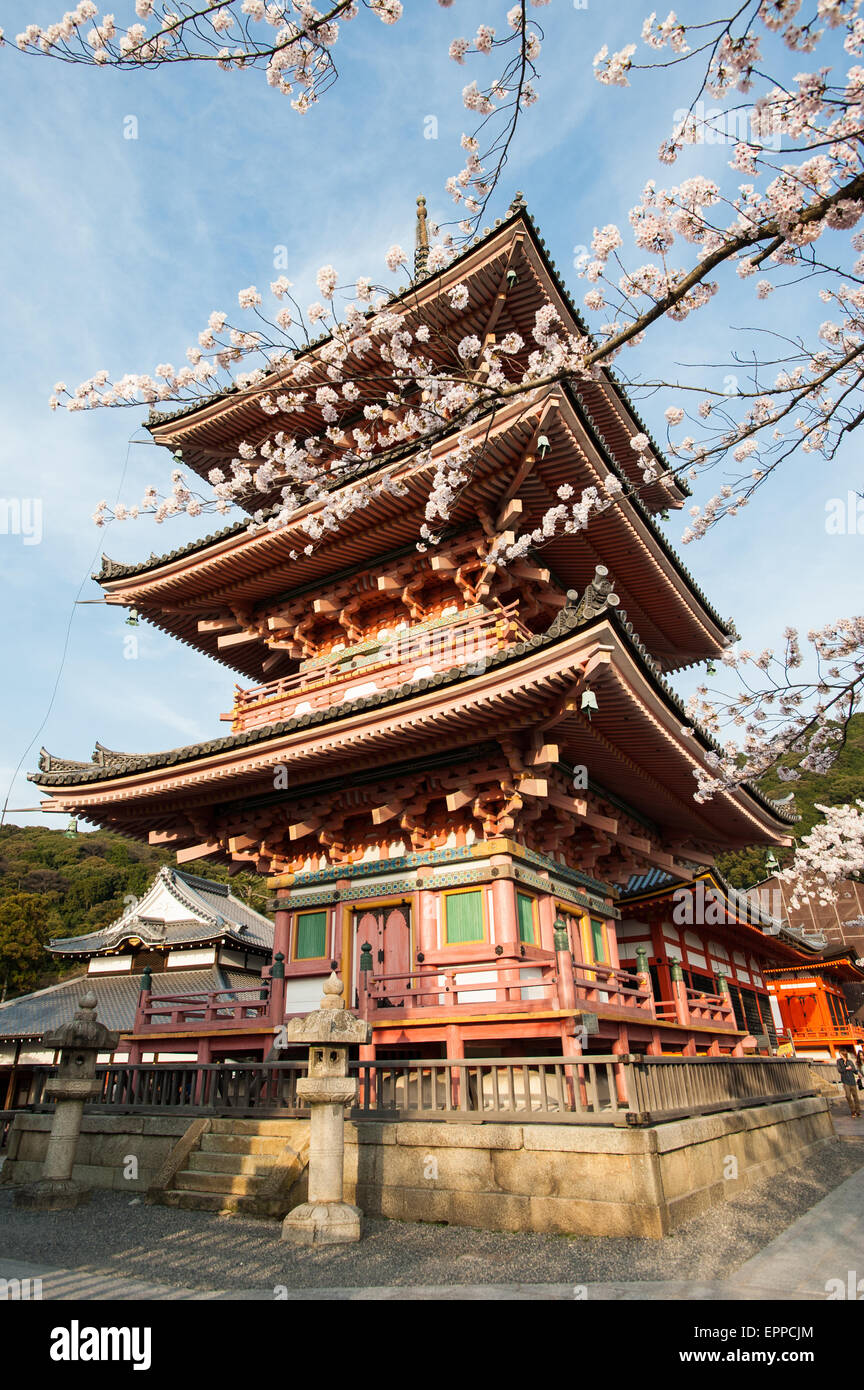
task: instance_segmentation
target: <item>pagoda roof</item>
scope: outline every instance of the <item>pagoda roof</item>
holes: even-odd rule
[[[303,553],[304,525],[325,504],[321,500],[299,511],[285,527],[250,534],[241,521],[212,536],[138,565],[122,566],[105,558],[97,576],[110,600],[133,607],[162,630],[256,680],[260,674],[262,658],[270,654],[263,641],[221,649],[216,631],[198,632],[198,620],[231,606],[250,610],[382,561],[382,549],[412,551],[425,503],[425,490],[447,442],[441,439],[418,464],[416,445],[406,446],[403,459],[385,466],[408,495],[381,494],[342,522],[338,533],[308,556]],[[574,536],[559,533],[537,552],[535,559],[552,570],[563,587],[587,585],[598,560],[606,565],[645,642],[669,670],[720,654],[735,631],[713,608],[639,497],[632,494],[590,518],[587,529]],[[537,526],[548,509],[558,504],[557,487],[564,483],[599,487],[610,475],[626,487],[629,481],[593,428],[573,390],[552,387],[535,396],[529,413],[521,400],[487,413],[462,432],[483,441],[481,455],[453,510],[447,534],[475,524],[478,505],[494,510],[508,476],[514,475],[542,419],[552,449],[536,463],[517,491],[526,504],[525,531]]]
[[[352,772],[381,768],[409,755],[414,759],[486,740],[496,728],[533,730],[568,691],[588,683],[600,703],[590,719],[568,704],[554,732],[563,764],[588,766],[592,780],[657,825],[691,843],[736,846],[757,842],[784,843],[792,818],[750,785],[721,792],[703,805],[694,801],[695,774],[719,746],[701,729],[685,734],[686,712],[627,621],[611,610],[586,623],[568,606],[544,633],[491,656],[481,674],[471,664],[283,721],[163,753],[131,755],[128,767],[94,765],[85,771],[54,770],[46,763],[29,778],[52,793],[54,806],[143,837],[159,817],[171,816],[185,801],[200,810],[207,798],[223,807],[272,790],[274,766],[289,768],[291,794],[299,796],[324,775],[348,785]]]
[[[520,267],[528,273],[508,293],[505,309],[498,326],[503,333],[513,326],[529,344],[536,309],[542,301],[555,304],[563,323],[569,318],[581,336],[592,337],[580,311],[559,276],[535,222],[523,204],[515,201],[509,215],[473,239],[445,268],[415,280],[381,307],[387,312],[401,312],[410,320],[434,300],[437,323],[457,327],[462,334],[472,331],[472,317],[477,316],[480,329],[500,292],[503,273],[510,266],[513,247],[518,245],[521,255]],[[234,384],[172,411],[151,410],[147,425],[157,442],[173,449],[183,448],[183,460],[205,479],[214,464],[234,453],[241,438],[272,434],[272,417],[265,415],[257,402],[275,389],[284,377],[284,369],[275,366],[256,387],[240,389]],[[663,465],[665,458],[613,370],[604,366],[596,379],[573,381],[573,388],[598,430],[607,432],[607,446],[616,456],[620,467],[641,490],[651,512],[679,506],[690,490],[677,471],[647,487],[628,441],[638,432],[647,435],[655,458]],[[442,294],[466,276],[473,276],[480,284],[479,297],[468,313],[453,310]],[[324,423],[319,408],[310,401],[307,408],[292,413],[292,425],[300,438],[318,432]],[[324,333],[294,354],[296,359],[313,359],[332,339],[331,333]],[[267,499],[255,493],[247,510],[257,511]]]
[[[271,921],[233,896],[226,885],[164,865],[143,897],[111,923],[95,932],[84,935],[50,940],[48,947],[52,954],[72,957],[100,955],[115,952],[124,942],[136,937],[144,946],[171,947],[217,939],[230,940],[247,949],[272,952],[274,926]]]

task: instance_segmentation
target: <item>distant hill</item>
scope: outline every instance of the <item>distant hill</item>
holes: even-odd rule
[[[49,938],[82,935],[106,925],[123,913],[128,895],[141,896],[161,866],[177,863],[174,854],[104,831],[67,835],[65,831],[44,826],[0,826],[0,995],[20,993],[54,981],[65,973],[43,947]],[[232,893],[266,914],[268,896],[262,878],[244,872],[230,879]],[[229,881],[227,868],[199,860],[192,867],[196,874],[223,882]]]
[[[773,770],[756,784],[767,796],[782,800],[792,791],[795,799],[790,805],[801,817],[789,832],[797,839],[801,839],[824,817],[815,809],[817,804],[830,805],[846,804],[864,797],[864,714],[860,713],[853,716],[849,724],[845,746],[831,769],[823,775],[804,771],[798,781],[783,782]],[[765,859],[766,847],[760,846],[719,856],[717,863],[721,871],[735,887],[748,887],[766,876]],[[792,850],[780,850],[775,852],[781,864],[791,858]],[[796,766],[796,759],[783,759],[790,766]]]

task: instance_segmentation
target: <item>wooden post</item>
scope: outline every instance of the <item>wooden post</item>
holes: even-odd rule
[[[5,1099],[3,1108],[7,1110],[14,1108],[15,1092],[15,1087],[18,1063],[20,1057],[21,1047],[21,1042],[19,1039],[15,1045],[15,1052],[11,1068],[7,1086]]]
[[[555,924],[554,943],[558,975],[558,991],[559,1007],[563,1009],[576,1009],[576,992],[569,936],[563,918],[558,917]]]
[[[672,960],[670,964],[670,972],[672,984],[673,1000],[675,1005],[676,1017],[678,1023],[684,1026],[690,1025],[690,1014],[681,963],[677,960]]]
[[[464,1060],[464,1044],[458,1026],[450,1024],[445,1029],[446,1054],[449,1060]],[[451,1069],[451,1106],[455,1109],[459,1108],[461,1092],[461,1076],[458,1069]]]
[[[626,1082],[622,1065],[619,1063],[614,1066],[616,1090],[619,1103],[626,1105],[628,1101]],[[622,1023],[619,1027],[619,1034],[617,1039],[612,1045],[612,1053],[618,1056],[629,1054],[629,1036],[626,1028]]]
[[[644,946],[639,946],[636,951],[637,967],[637,973],[640,986],[648,991],[649,997],[646,1004],[651,1016],[656,1018],[655,1003],[652,981],[648,964],[647,951]]]
[[[269,993],[269,1005],[267,1013],[268,1020],[275,1029],[283,1022],[285,1014],[285,977],[284,956],[281,950],[274,954],[274,961],[270,972]]]
[[[436,950],[438,943],[437,920],[437,898],[435,893],[428,889],[420,889],[416,894],[418,906],[418,958]],[[418,994],[417,999],[419,1006],[438,1004],[437,994],[431,995]],[[421,976],[426,973],[426,968],[420,960]]]
[[[496,944],[502,946],[507,953],[519,954],[519,938],[515,898],[515,887],[512,881],[499,878],[492,881],[492,895],[495,926],[495,936]],[[520,985],[521,979],[519,967],[503,968],[498,976],[503,988],[496,990],[496,996],[505,1000],[520,999],[521,995]]]
[[[277,953],[281,953],[283,960],[290,960],[290,936],[291,912],[288,907],[278,906],[274,918],[274,935],[273,952],[275,961]]]

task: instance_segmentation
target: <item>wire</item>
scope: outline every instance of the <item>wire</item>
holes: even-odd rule
[[[4,826],[10,796],[19,773],[32,748],[41,735],[51,715],[59,688],[67,658],[72,625],[80,596],[92,573],[93,568],[101,552],[103,543],[101,537],[93,556],[81,581],[72,604],[66,628],[59,667],[47,709],[41,723],[25,749],[13,773],[7,789],[0,815],[0,827]],[[134,441],[131,435],[127,443],[127,450],[115,501],[119,501],[125,481],[132,445]],[[141,427],[137,426],[133,434]]]

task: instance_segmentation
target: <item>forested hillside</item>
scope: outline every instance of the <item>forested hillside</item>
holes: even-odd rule
[[[815,805],[840,805],[864,798],[864,714],[856,714],[850,722],[845,746],[831,769],[823,775],[804,771],[798,781],[784,782],[772,771],[757,784],[767,795],[780,801],[793,792],[794,800],[789,804],[801,818],[791,829],[792,835],[800,840],[822,818]],[[766,876],[764,846],[718,857],[718,867],[735,887],[748,887]],[[791,857],[792,850],[779,850],[776,857],[782,864]],[[787,760],[794,767],[794,760]]]
[[[176,863],[174,854],[101,831],[68,835],[63,830],[37,826],[23,827],[8,825],[0,827],[0,995],[21,993],[61,977],[56,961],[43,949],[49,938],[82,934],[106,925],[123,913],[127,895],[141,896],[161,866]],[[244,873],[231,879],[232,892],[266,914],[267,893],[262,879]],[[201,876],[227,881],[227,869],[201,860],[190,867]]]

